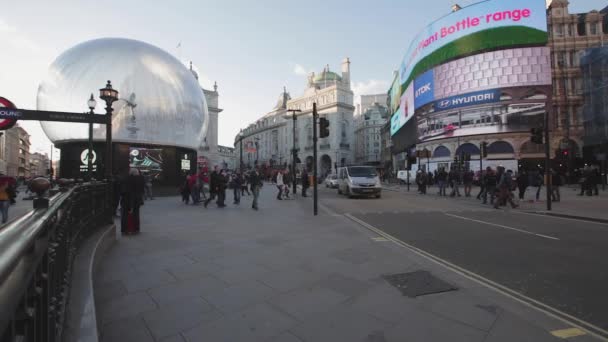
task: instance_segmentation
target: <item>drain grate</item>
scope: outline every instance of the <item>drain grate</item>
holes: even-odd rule
[[[390,284],[395,287],[404,295],[412,298],[425,295],[457,290],[456,287],[434,276],[427,271],[419,270],[414,272],[390,275],[384,275],[383,278]]]

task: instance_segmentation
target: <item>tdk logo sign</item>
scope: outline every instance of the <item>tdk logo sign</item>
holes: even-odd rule
[[[464,94],[443,99],[435,102],[435,106],[436,110],[445,110],[463,107],[496,102],[500,101],[500,89],[494,89],[492,90],[482,91]]]
[[[432,90],[431,85],[431,83],[427,83],[416,90],[415,95],[416,98]]]
[[[435,91],[434,76],[434,70],[430,68],[430,70],[422,74],[414,80],[414,98],[415,110],[435,100],[434,89]]]

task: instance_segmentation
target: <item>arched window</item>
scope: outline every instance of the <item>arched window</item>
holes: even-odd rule
[[[433,158],[443,158],[450,157],[451,154],[448,148],[444,146],[440,146],[436,148],[433,153]]]
[[[463,153],[467,153],[471,155],[480,155],[480,151],[479,147],[471,143],[466,143],[459,146],[456,152],[456,155],[460,155]]]
[[[503,141],[496,141],[488,146],[487,150],[488,154],[514,154],[515,152],[514,148],[513,147],[510,143]]]

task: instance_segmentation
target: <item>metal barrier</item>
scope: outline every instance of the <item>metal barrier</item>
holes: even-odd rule
[[[79,244],[90,232],[106,224],[113,208],[108,198],[108,183],[90,183],[67,188],[52,197],[47,208],[37,209],[14,221],[0,230],[0,342],[26,341],[47,342],[61,341],[67,297],[69,293],[72,264]]]

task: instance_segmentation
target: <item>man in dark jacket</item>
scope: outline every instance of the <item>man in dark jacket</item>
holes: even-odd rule
[[[218,175],[216,179],[217,185],[217,205],[219,208],[223,208],[227,205],[225,205],[226,190],[228,182],[227,175],[225,170],[222,170]]]
[[[218,178],[219,174],[218,170],[218,166],[215,166],[210,176],[210,186],[209,190],[210,194],[204,204],[205,208],[206,208],[211,201],[215,198],[217,194]]]
[[[301,174],[302,192],[302,197],[307,197],[307,191],[310,185],[309,180],[309,176],[307,171],[305,167]]]
[[[240,201],[242,189],[243,180],[240,174],[239,173],[235,173],[232,177],[232,183],[234,200],[233,204],[240,204]]]
[[[448,175],[444,168],[441,168],[437,174],[436,176],[436,180],[439,188],[439,195],[442,196],[446,196],[446,191],[445,191]]]
[[[512,171],[508,170],[502,174],[501,179],[499,183],[499,198],[495,203],[493,208],[498,209],[500,203],[508,202],[513,208],[517,208],[519,206],[513,202],[511,190],[513,186]]]
[[[487,167],[483,180],[485,191],[483,194],[483,204],[487,203],[488,193],[490,196],[490,204],[494,204],[496,187],[498,181],[497,176],[491,167]]]
[[[258,201],[260,189],[262,185],[262,182],[261,177],[257,169],[255,169],[250,173],[249,177],[249,181],[251,188],[253,196],[252,209],[257,210],[258,210]]]

